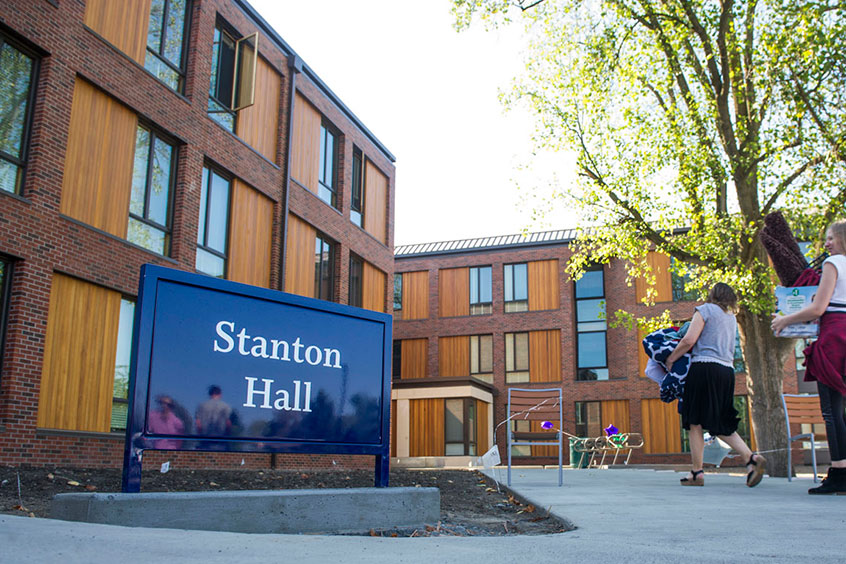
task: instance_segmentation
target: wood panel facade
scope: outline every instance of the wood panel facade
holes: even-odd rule
[[[532,261],[527,264],[528,296],[529,311],[554,310],[560,308],[559,287],[559,260]]]
[[[461,377],[470,375],[470,336],[439,337],[439,375],[442,377]]]
[[[137,123],[137,119],[134,113],[86,81],[77,78],[74,90],[64,172],[62,184],[61,213],[121,238],[126,238]]]
[[[270,273],[274,201],[236,178],[233,185],[230,244],[230,257],[227,274],[227,278],[234,281],[262,287],[270,287]]]
[[[674,453],[681,452],[681,433],[680,418],[676,403],[665,403],[658,399],[641,399],[644,445],[643,449],[646,454],[667,453]]]
[[[673,301],[672,282],[670,270],[670,257],[662,253],[650,251],[647,256],[647,262],[651,269],[654,277],[654,283],[642,277],[638,278],[635,283],[636,289],[636,299],[638,303],[642,302],[647,296],[647,290],[650,286],[654,286],[656,294],[654,298],[655,303]]]
[[[282,78],[263,58],[258,57],[256,70],[255,101],[252,105],[238,111],[236,134],[265,157],[272,162],[277,162],[277,141],[279,134],[280,101]]]
[[[100,35],[129,56],[142,66],[145,59],[151,0],[85,0],[86,9],[84,19],[85,25]]]
[[[560,330],[535,331],[529,332],[529,369],[531,382],[561,382],[561,341]]]
[[[401,379],[410,379],[425,378],[427,375],[428,357],[428,339],[424,338],[422,339],[405,339],[401,341]]]
[[[425,319],[429,317],[429,275],[428,271],[418,271],[416,272],[406,272],[402,273],[402,320]]]
[[[386,274],[365,260],[363,263],[362,282],[362,307],[368,309],[381,312],[385,312],[386,304],[386,290],[387,278]]]
[[[55,272],[52,283],[38,406],[37,426],[43,428],[109,433],[114,382],[116,349],[121,295],[117,292]]]
[[[469,315],[469,268],[457,268],[455,269],[443,269],[439,271],[438,275],[439,317],[445,317],[464,316]]]
[[[410,438],[409,451],[411,457],[432,456],[445,456],[444,411],[445,407],[444,400],[440,398],[427,398],[423,399],[410,400]]]
[[[295,294],[310,297],[314,297],[315,253],[316,229],[293,214],[288,215],[288,228],[286,250],[286,266],[284,291]]]
[[[387,242],[387,218],[389,183],[387,176],[368,160],[365,167],[364,229],[383,244]]]
[[[319,136],[322,117],[315,107],[301,94],[297,93],[294,106],[292,139],[291,178],[307,189],[316,194],[318,190],[319,152]]]
[[[603,429],[608,428],[611,424],[618,429],[622,433],[626,433],[631,432],[631,425],[629,400],[606,400],[601,402],[601,416],[602,420],[601,424]]]

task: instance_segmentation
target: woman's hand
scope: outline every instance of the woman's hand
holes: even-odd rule
[[[773,318],[771,323],[771,327],[775,335],[778,337],[784,328],[791,324],[790,316],[779,314],[773,314]]]

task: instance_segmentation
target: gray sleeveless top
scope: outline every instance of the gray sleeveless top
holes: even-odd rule
[[[705,320],[704,328],[697,341],[692,348],[692,357],[691,362],[715,362],[726,366],[733,367],[736,333],[736,318],[733,313],[725,312],[720,306],[710,303],[706,303],[695,308]]]

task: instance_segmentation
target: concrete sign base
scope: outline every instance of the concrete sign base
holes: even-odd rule
[[[438,488],[358,488],[342,489],[196,492],[100,493],[57,494],[51,504],[51,518],[64,520],[125,526],[272,534],[323,533],[364,533],[371,529],[412,528],[437,523],[440,513],[440,494]]]

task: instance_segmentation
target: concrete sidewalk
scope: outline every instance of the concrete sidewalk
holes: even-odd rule
[[[757,488],[745,488],[743,475],[707,474],[705,488],[682,488],[677,483],[683,473],[629,468],[565,471],[563,488],[557,486],[557,469],[514,469],[512,488],[530,502],[576,524],[576,531],[546,536],[403,538],[379,538],[309,535],[258,535],[163,529],[127,528],[0,515],[0,562],[50,562],[60,558],[64,562],[145,562],[150,561],[222,563],[285,562],[452,563],[495,563],[576,561],[595,562],[794,562],[799,561],[846,562],[846,496],[809,496],[806,492],[813,484],[809,476],[792,480],[766,477]],[[505,481],[505,470],[488,471],[496,479]]]

